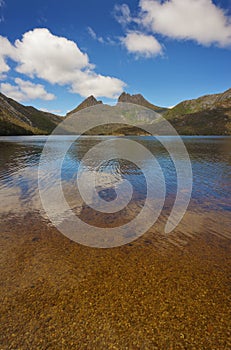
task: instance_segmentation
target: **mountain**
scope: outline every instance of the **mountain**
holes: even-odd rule
[[[183,101],[171,109],[155,106],[145,99],[141,94],[133,95],[124,92],[120,96],[117,103],[125,102],[143,106],[163,115],[173,126],[177,130],[180,135],[231,135],[231,88],[223,93],[203,96],[196,99]],[[24,106],[0,93],[0,135],[20,135],[49,134],[63,119],[62,117],[49,113],[38,110],[30,106]],[[123,111],[123,106],[121,103],[121,114],[118,118],[118,124],[110,125],[101,126],[90,132],[92,134],[115,134],[119,135],[136,134],[143,134],[142,126],[153,124],[153,113],[143,112],[139,110],[135,112],[129,111]],[[100,104],[108,108],[109,113],[113,113],[113,107],[104,105],[93,96],[90,96],[72,111],[67,114],[67,117],[76,112],[88,107]],[[127,121],[132,127],[126,125]]]
[[[119,102],[131,103],[143,106],[151,109],[158,113],[162,114],[166,112],[168,109],[168,108],[156,106],[152,104],[148,101],[140,94],[131,95],[127,93],[124,92],[119,96],[118,101]]]
[[[142,130],[138,130],[138,127],[144,124],[148,124],[153,123],[155,116],[153,111],[160,113],[164,113],[168,108],[160,107],[156,106],[147,101],[141,94],[133,95],[123,92],[119,97],[117,103],[117,107],[116,109],[113,107],[102,103],[102,101],[98,101],[94,96],[90,96],[74,109],[65,115],[67,118],[75,113],[80,111],[85,108],[90,107],[96,105],[102,105],[105,114],[105,109],[107,110],[106,114],[110,115],[115,114],[115,116],[119,123],[113,124],[107,124],[99,126],[89,131],[88,130],[88,134],[101,135],[121,135],[125,133],[128,134],[139,134],[145,132]],[[138,106],[134,109],[123,108],[122,102],[131,103]],[[78,124],[72,129],[66,131],[70,133],[77,132]],[[94,113],[98,114],[99,109],[95,110],[93,109],[91,113],[94,119]],[[128,129],[128,125],[127,124],[131,125],[131,123],[134,127]],[[139,108],[143,106],[149,109]],[[120,108],[120,112],[118,112]]]
[[[99,101],[92,95],[90,96],[81,103],[74,109],[66,114],[66,116],[68,116],[81,110],[85,108],[87,108],[98,104],[102,104],[102,101]]]
[[[146,107],[160,114],[170,122],[180,135],[231,135],[231,88],[223,93],[203,96],[196,99],[183,101],[171,109],[155,106],[148,101],[140,94],[133,95],[123,92],[118,99],[118,103],[126,102]],[[118,125],[101,127],[96,128],[92,133],[99,134],[141,134],[146,132],[141,130],[144,125],[149,125],[153,123],[153,115],[151,114],[137,113],[137,114],[126,112],[123,116],[123,120],[118,120]],[[69,115],[86,107],[94,105],[102,102],[97,100],[92,96],[90,96],[75,109],[68,114]],[[126,121],[127,121],[134,126],[132,127],[126,125]]]
[[[40,111],[30,106],[25,106],[4,95],[0,92],[0,135],[22,135],[45,134],[50,134],[55,127],[63,120],[63,118],[54,114]]]
[[[231,88],[223,93],[217,94],[207,95],[197,98],[198,99],[187,100],[180,103],[173,108],[164,113],[164,117],[172,124],[181,135],[231,135]]]
[[[123,102],[136,104],[153,110],[161,114],[165,113],[168,109],[168,108],[156,106],[152,104],[144,98],[141,94],[131,95],[127,93],[123,92],[119,97],[117,101],[118,103]],[[103,104],[102,101],[99,101],[92,95],[87,98],[74,109],[66,114],[66,116],[70,116],[70,115],[83,109],[89,107],[99,104]]]

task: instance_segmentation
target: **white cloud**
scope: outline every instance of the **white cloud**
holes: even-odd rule
[[[4,18],[3,14],[0,14],[0,23],[3,23],[5,19]],[[0,0],[0,8],[4,7],[5,5],[5,4],[4,0]],[[2,10],[1,11],[2,13]]]
[[[94,92],[94,97],[105,96],[111,98],[116,98],[118,95],[118,91],[122,92],[123,88],[125,84],[121,80],[107,76],[103,76],[90,71],[86,72],[79,72],[78,78],[72,85],[71,92],[80,94],[84,96],[88,96]]]
[[[120,24],[128,29],[128,25],[132,23],[133,25],[138,26],[140,32],[143,32],[144,35],[148,33],[159,34],[173,39],[182,40],[193,40],[202,45],[207,46],[213,44],[219,47],[231,47],[231,16],[228,16],[227,11],[216,5],[210,0],[139,0],[140,11],[136,17],[131,15],[128,5],[124,4],[115,6],[114,16]]]
[[[121,39],[121,40],[123,44],[130,53],[134,53],[138,56],[142,56],[149,57],[158,55],[162,53],[162,47],[158,41],[157,42],[156,38],[151,35],[147,35],[139,32],[133,31],[129,31],[125,37]]]
[[[87,27],[88,32],[91,37],[95,40],[97,40],[97,36],[95,32],[91,27]]]
[[[37,28],[24,34],[21,40],[16,40],[13,46],[7,39],[1,37],[1,40],[4,41],[5,48],[2,52],[2,47],[0,47],[0,73],[8,71],[9,67],[6,63],[5,58],[9,57],[18,63],[16,71],[32,78],[37,77],[45,80],[53,84],[65,85],[69,86],[71,91],[79,93],[81,96],[86,97],[93,94],[97,97],[102,97],[115,98],[121,93],[125,84],[123,81],[109,76],[105,76],[95,73],[94,69],[94,65],[90,64],[88,56],[79,49],[76,43],[65,38],[56,36],[51,33],[45,28]]]
[[[48,29],[42,28],[38,28],[24,34],[22,40],[16,40],[15,45],[17,52],[17,60],[19,64],[16,70],[21,73],[31,76],[31,77],[36,76],[52,83],[66,84],[72,81],[73,73],[83,68],[91,66],[89,64],[88,56],[82,53],[75,43],[65,38],[56,36],[50,33]]]
[[[9,71],[10,67],[6,64],[4,57],[5,56],[0,56],[0,73],[3,73]]]
[[[0,36],[0,73],[4,73],[9,71],[10,69],[6,62],[6,58],[7,56],[11,57],[14,56],[14,49],[10,42],[9,42],[7,38]]]
[[[48,93],[45,89],[43,85],[39,84],[35,84],[29,81],[23,80],[19,78],[14,79],[16,85],[12,85],[8,83],[1,83],[0,86],[2,93],[3,93],[9,97],[21,102],[22,101],[26,101],[36,99],[48,100],[47,101],[55,99],[55,95]]]
[[[223,47],[231,45],[231,17],[226,16],[226,12],[217,6],[210,0],[171,0],[167,1],[151,0],[141,0],[140,5],[142,12],[140,16],[143,25],[151,30],[155,33],[159,33],[168,37],[176,39],[193,40],[205,46],[212,44],[216,44]]]
[[[103,37],[97,36],[97,35],[94,30],[90,27],[87,27],[88,32],[91,37],[95,40],[99,41],[101,43],[105,43],[105,39],[104,41]]]
[[[110,45],[114,45],[118,44],[118,39],[117,42],[114,40],[109,36],[104,37],[100,36],[98,36],[94,30],[90,27],[87,27],[88,34],[92,37],[91,38],[97,41],[102,44]]]
[[[4,80],[7,79],[7,75],[3,73],[0,73],[0,80]]]
[[[121,4],[123,5],[116,4],[114,7],[114,16],[118,23],[120,23],[122,25],[126,25],[132,21],[133,20],[131,16],[130,10],[127,4]]]

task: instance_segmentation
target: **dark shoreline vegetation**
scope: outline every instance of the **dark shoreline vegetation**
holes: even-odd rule
[[[208,95],[193,100],[183,101],[171,109],[156,106],[147,101],[141,94],[131,95],[126,93],[122,93],[117,102],[133,103],[150,109],[160,114],[167,120],[168,120],[180,135],[203,135],[207,136],[211,135],[231,136],[231,89],[220,94]],[[64,118],[56,115],[38,110],[30,106],[24,106],[0,93],[0,136],[35,135],[49,135]],[[87,135],[149,135],[141,128],[147,125],[152,125],[151,119],[148,124],[143,124],[138,120],[133,120],[134,126],[119,123],[112,126],[106,124],[88,131]],[[91,106],[103,104],[95,99],[94,96],[90,96],[72,111],[67,114],[65,118],[69,117],[74,113]]]

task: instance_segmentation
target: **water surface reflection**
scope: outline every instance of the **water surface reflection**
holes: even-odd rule
[[[84,220],[93,220],[95,225],[103,226],[106,221],[113,222],[112,226],[126,222],[138,214],[144,202],[146,194],[146,182],[142,171],[132,163],[125,160],[116,159],[103,163],[99,170],[104,176],[104,187],[108,177],[108,188],[99,188],[99,194],[107,201],[115,199],[117,182],[128,180],[133,185],[133,195],[132,200],[125,212],[116,214],[112,217],[105,214],[97,214],[97,219],[90,209],[85,207],[76,185],[76,178],[80,162],[88,150],[106,137],[89,137],[85,136],[74,142],[65,157],[62,168],[62,183],[65,197],[72,209],[78,214],[82,215]],[[28,212],[35,211],[45,216],[40,200],[38,189],[38,166],[42,150],[47,138],[42,136],[29,136],[25,137],[0,137],[0,193],[1,199],[0,214],[24,214]],[[208,212],[216,212],[220,225],[222,221],[222,216],[226,218],[230,211],[231,188],[230,183],[231,168],[230,147],[230,137],[184,137],[183,139],[191,159],[193,172],[193,191],[189,210],[201,214]],[[159,142],[151,137],[130,137],[145,146],[155,155],[163,170],[165,178],[167,192],[165,205],[162,215],[162,219],[165,217],[173,204],[176,192],[176,171],[169,155]],[[50,143],[52,151],[52,161],[58,160],[63,147],[73,137],[55,136]],[[49,173],[49,158],[43,166],[43,182],[50,187],[55,186],[57,178]],[[148,171],[152,171],[150,159],[142,159],[142,166]],[[174,142],[174,138],[170,137],[168,142]],[[110,183],[112,175],[116,182]],[[92,168],[94,168],[94,159],[92,159]]]

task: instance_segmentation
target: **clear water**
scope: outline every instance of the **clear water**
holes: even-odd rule
[[[25,137],[0,137],[0,215],[25,213],[29,211],[43,212],[38,190],[38,167],[40,156],[47,138],[43,136],[29,136]],[[191,159],[193,174],[193,190],[189,210],[219,212],[219,215],[228,214],[231,210],[230,200],[231,196],[231,158],[230,154],[231,138],[227,137],[182,137]],[[76,176],[81,159],[90,148],[107,137],[84,137],[74,142],[65,157],[62,168],[62,179],[66,198],[73,208],[84,203],[76,199]],[[133,185],[133,202],[143,203],[146,193],[146,183],[145,178],[141,170],[129,161],[114,159],[103,164],[99,170],[110,178],[111,173],[120,181],[128,180]],[[176,172],[170,156],[160,143],[150,137],[129,137],[142,144],[152,152],[158,160],[164,173],[166,184],[166,207],[171,206],[176,195]],[[50,143],[53,159],[58,158],[62,149],[71,137],[57,136]],[[56,179],[54,175],[50,176],[49,171],[49,158],[43,165],[44,183],[50,187],[55,186]],[[113,200],[116,195],[114,189],[116,182],[113,187],[101,188],[99,195],[107,201]],[[142,159],[143,165],[148,171],[152,165],[149,159]],[[169,142],[174,142],[174,138],[169,138]],[[91,166],[94,167],[94,159]]]
[[[187,212],[178,227],[169,235],[161,235],[161,225],[165,223],[174,200],[176,191],[176,172],[168,154],[159,143],[148,137],[132,138],[142,143],[152,151],[160,163],[164,173],[167,189],[165,205],[158,221],[150,230],[137,240],[113,249],[94,249],[72,242],[62,235],[46,218],[38,193],[38,165],[46,137],[0,137],[0,230],[1,300],[0,321],[2,338],[1,349],[106,349],[110,348],[129,349],[231,349],[230,336],[230,250],[231,226],[230,203],[231,193],[230,178],[231,172],[230,145],[231,138],[209,137],[183,137],[191,159],[193,171],[193,193]],[[100,194],[108,201],[113,200],[117,184],[126,179],[132,184],[134,193],[128,214],[124,219],[129,219],[132,214],[136,215],[137,206],[142,206],[146,192],[145,178],[139,168],[130,162],[116,159],[103,164],[99,170],[109,182],[105,182]],[[105,137],[85,137],[72,145],[63,163],[62,170],[63,190],[70,205],[77,213],[83,203],[77,199],[76,174],[83,155],[96,143],[102,141]],[[42,164],[42,183],[55,192],[58,174],[50,174],[50,161],[57,161],[69,138],[57,137],[49,144],[53,155]],[[99,225],[122,223],[122,214],[118,217],[93,215],[93,211],[83,207],[82,218]],[[149,158],[143,160],[142,166],[148,171],[153,169]],[[116,181],[110,186],[111,174]],[[90,165],[94,167],[95,159]]]

